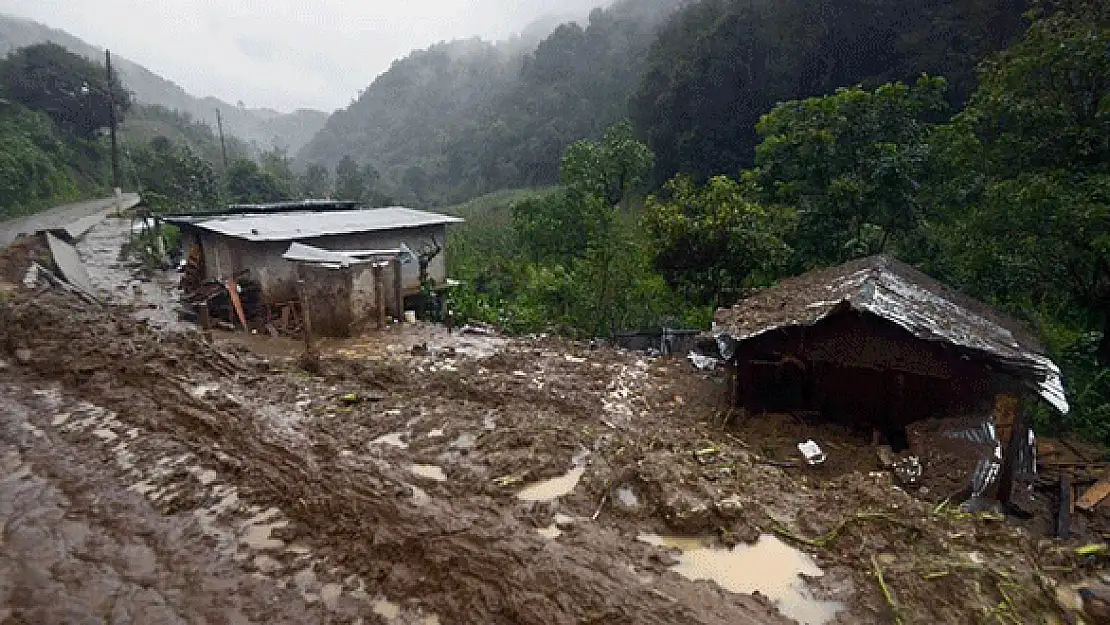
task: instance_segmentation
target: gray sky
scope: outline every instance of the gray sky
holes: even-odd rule
[[[547,15],[582,15],[594,6],[609,4],[607,0],[55,0],[0,0],[0,11],[23,16],[69,32],[93,45],[107,48],[181,85],[194,96],[215,96],[233,103],[241,99],[248,107],[268,106],[285,112],[301,106],[329,111],[344,107],[396,58],[439,41],[478,35],[488,39],[506,39],[537,18]]]

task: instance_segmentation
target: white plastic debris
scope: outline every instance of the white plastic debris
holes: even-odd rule
[[[26,272],[23,283],[26,288],[34,288],[38,282],[39,266],[37,263],[31,263]]]
[[[922,474],[922,466],[918,457],[910,455],[896,462],[893,467],[894,474],[902,484],[911,485],[917,483]]]
[[[809,465],[817,465],[823,463],[826,459],[826,455],[815,441],[808,440],[802,443],[798,443],[797,447],[802,454]]]
[[[700,370],[707,371],[711,371],[715,369],[719,361],[715,358],[707,356],[691,351],[687,357],[694,366]]]

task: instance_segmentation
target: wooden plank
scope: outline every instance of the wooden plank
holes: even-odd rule
[[[248,329],[247,322],[237,287],[237,281],[233,278],[229,278],[226,283],[230,298],[239,319],[244,329]]]
[[[1056,521],[1056,537],[1062,539],[1067,539],[1070,533],[1070,512],[1072,503],[1070,477],[1066,474],[1061,474],[1059,482],[1059,486],[1058,509]]]
[[[1108,496],[1110,496],[1110,467],[1103,472],[1098,481],[1084,492],[1077,501],[1076,505],[1080,510],[1088,511],[1092,509]]]

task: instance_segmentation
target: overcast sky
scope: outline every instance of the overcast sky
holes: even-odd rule
[[[344,107],[396,58],[439,41],[476,35],[497,40],[507,38],[537,18],[545,16],[583,15],[594,6],[608,4],[606,0],[71,0],[0,0],[0,12],[26,17],[66,31],[96,46],[107,48],[181,85],[194,96],[213,95],[232,103],[241,100],[249,107],[269,107],[284,111],[305,107],[329,111]]]

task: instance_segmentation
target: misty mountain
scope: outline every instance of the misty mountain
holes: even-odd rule
[[[225,133],[241,138],[258,151],[279,145],[295,153],[323,127],[328,115],[322,112],[302,109],[288,114],[268,109],[241,108],[212,97],[198,98],[191,95],[178,85],[123,57],[113,55],[113,65],[126,88],[130,90],[141,104],[156,105],[172,111],[178,111],[216,128],[216,109],[222,112]],[[105,51],[67,33],[27,19],[0,14],[0,57],[15,49],[36,43],[51,42],[61,45],[73,52],[103,63]]]
[[[500,188],[556,183],[563,149],[577,139],[599,136],[607,126],[627,116],[627,100],[639,84],[644,58],[664,18],[683,2],[679,0],[624,0],[607,9],[595,9],[583,23],[565,22],[551,30],[541,21],[527,31],[532,34],[548,30],[537,43],[523,37],[496,44],[474,39],[440,43],[396,61],[347,108],[335,113],[316,137],[299,152],[298,161],[333,165],[346,155],[378,169],[386,180],[401,189],[401,200],[429,203],[455,201]]]

